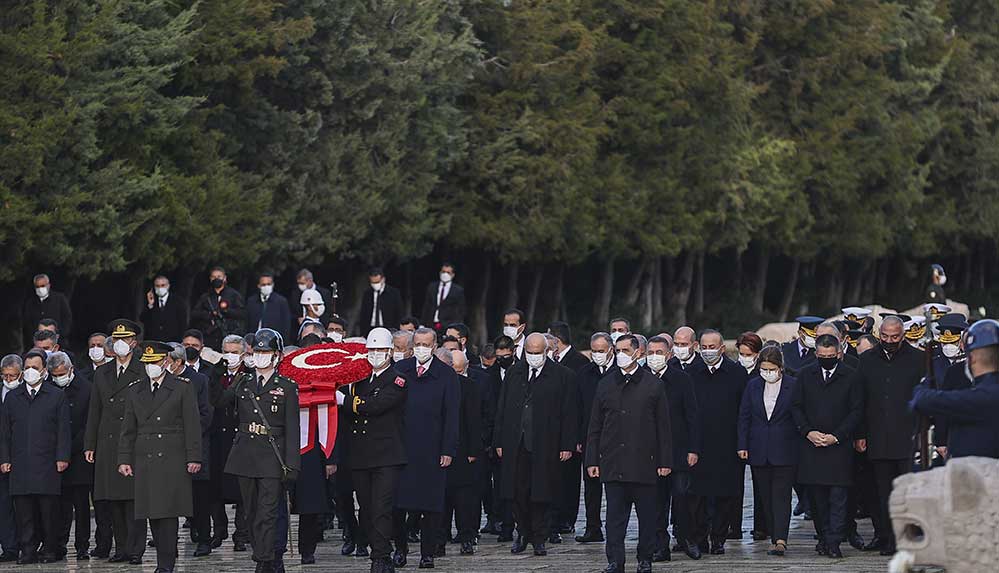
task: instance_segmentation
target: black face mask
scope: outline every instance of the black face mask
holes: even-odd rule
[[[196,348],[192,347],[186,347],[185,350],[186,358],[188,363],[192,363],[198,361],[200,356],[200,352]]]
[[[514,359],[512,355],[510,356],[496,356],[496,362],[501,368],[506,369],[512,366]]]
[[[825,370],[833,370],[838,364],[840,360],[836,357],[817,357],[817,361],[821,368]]]
[[[899,351],[901,345],[901,341],[892,343],[881,341],[880,345],[883,350],[890,355],[892,355]]]
[[[212,280],[211,281],[210,285],[211,283],[212,288],[217,289],[221,288],[224,284],[224,283],[223,279],[217,278]]]

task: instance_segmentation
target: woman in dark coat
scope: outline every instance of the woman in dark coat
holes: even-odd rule
[[[748,331],[743,333],[737,338],[736,347],[738,354],[738,363],[747,370],[748,380],[759,376],[759,356],[763,346],[763,340],[754,332]],[[756,489],[756,484],[754,480],[753,484],[754,514],[754,524],[751,534],[754,540],[767,538],[767,532],[764,517],[765,512],[759,502],[760,497]],[[737,511],[733,512],[728,539],[742,539],[742,504],[740,503]]]
[[[754,503],[759,509],[765,530],[770,533],[772,545],[769,554],[783,556],[786,549],[790,521],[791,491],[795,476],[797,452],[799,440],[791,408],[791,402],[795,379],[784,374],[782,353],[778,348],[768,347],[761,351],[758,362],[760,375],[749,380],[740,407],[738,451],[739,457],[750,464],[753,478]]]

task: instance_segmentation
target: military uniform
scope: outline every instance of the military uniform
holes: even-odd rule
[[[349,431],[349,463],[358,500],[361,523],[371,546],[371,556],[373,571],[377,565],[391,571],[390,555],[393,526],[393,508],[397,482],[402,468],[407,462],[405,449],[404,422],[407,393],[407,380],[390,366],[381,372],[354,384],[353,395],[348,398],[354,416]]]
[[[268,564],[275,559],[275,545],[277,509],[284,496],[284,479],[293,479],[300,469],[299,432],[299,398],[295,382],[274,372],[267,380],[255,373],[243,373],[225,392],[225,402],[234,401],[238,420],[234,442],[225,466],[225,472],[238,477],[255,562]],[[287,477],[273,449],[273,442],[290,472]],[[266,419],[269,429],[261,422],[260,413]]]
[[[177,554],[178,516],[193,516],[191,475],[187,470],[187,464],[202,462],[201,433],[197,392],[189,378],[167,374],[157,383],[148,380],[130,387],[125,400],[125,410],[118,450],[118,463],[131,466],[134,475],[135,499],[134,510],[136,519],[149,520],[157,552],[157,571],[172,572]],[[160,348],[145,342],[143,356],[145,362],[157,362],[154,357],[164,358],[171,347],[164,344]]]
[[[95,372],[91,392],[84,451],[94,451],[94,495],[95,505],[104,503],[106,511],[110,514],[115,545],[114,561],[123,561],[129,559],[138,562],[145,551],[146,533],[146,520],[134,520],[134,481],[117,473],[119,439],[122,422],[124,418],[127,389],[134,385],[149,382],[137,353],[133,352],[127,364],[123,364],[117,359],[98,367]],[[139,336],[139,326],[130,321],[119,320],[112,323],[112,337],[119,339]]]

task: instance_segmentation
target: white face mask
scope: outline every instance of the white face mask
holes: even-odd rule
[[[780,372],[777,370],[761,370],[760,375],[763,380],[768,383],[773,383],[777,381],[780,377]]]
[[[9,390],[13,390],[17,388],[21,383],[21,379],[16,379],[15,381],[9,382],[5,380],[3,382],[3,386]]]
[[[240,365],[241,355],[237,353],[226,353],[222,355],[222,359],[223,359],[230,370],[234,370]]]
[[[146,364],[145,369],[146,375],[152,380],[156,380],[160,378],[164,373],[163,367],[158,364]]]
[[[167,287],[155,287],[154,292],[157,297],[162,297],[168,294],[169,288]]]
[[[647,358],[647,363],[650,368],[655,372],[659,372],[666,368],[667,364],[667,359],[665,355],[655,354],[650,354]]]
[[[253,353],[253,361],[255,368],[261,370],[265,370],[270,369],[273,359],[274,354],[264,353]]]
[[[702,349],[700,352],[701,356],[705,363],[709,365],[713,365],[720,361],[721,357],[721,349]]]
[[[946,275],[943,275],[938,278],[939,285],[942,286],[946,284],[947,280],[947,279]]]
[[[453,275],[450,273],[445,272],[441,272],[439,277],[441,282],[444,283],[449,283],[453,279]]]
[[[755,357],[751,356],[744,356],[740,355],[738,359],[739,363],[747,370],[752,370],[755,366],[756,361]]]
[[[545,363],[546,357],[545,353],[537,354],[525,353],[526,361],[529,367],[534,369],[541,367]]]
[[[398,363],[406,359],[405,352],[393,352],[392,357],[394,362]]]
[[[298,286],[299,290],[303,292],[309,288],[306,284],[299,283]]]
[[[945,357],[950,358],[955,358],[961,354],[961,350],[958,344],[949,343],[941,345],[941,350]]]
[[[311,305],[314,313],[318,316],[322,316],[325,310],[325,305],[323,304],[320,304],[316,305]]]
[[[35,289],[36,295],[40,298],[44,298],[48,296],[49,292],[49,291],[48,287],[38,287]]]
[[[88,350],[88,354],[92,362],[101,362],[104,360],[105,356],[103,347],[98,346],[96,347],[92,347]]]
[[[627,333],[616,331],[610,333],[613,342],[616,344],[616,343],[620,337]]]
[[[72,372],[62,376],[54,376],[52,379],[55,384],[60,387],[63,388],[67,387],[71,382],[73,378]]]
[[[592,353],[591,356],[593,361],[597,366],[602,367],[606,365],[609,361],[607,353]]]
[[[244,356],[243,357],[243,364],[248,368],[254,368],[254,360],[253,355],[246,355]]]
[[[131,348],[129,344],[123,340],[116,340],[113,345],[113,349],[116,355],[120,357],[127,356],[131,352]]]
[[[802,345],[807,348],[814,349],[816,342],[814,337],[808,336],[807,335],[802,338]]]
[[[371,287],[373,291],[381,293],[384,289],[384,280],[383,282],[375,283],[371,283]]]
[[[686,347],[674,346],[674,354],[678,360],[682,362],[688,360],[690,357],[692,352],[691,347],[687,346]]]
[[[389,353],[386,351],[373,351],[369,350],[367,353],[367,360],[372,367],[372,368],[377,369],[384,365],[387,362]]]
[[[260,292],[263,296],[267,297],[271,295],[273,291],[273,284],[264,285],[259,287]]]
[[[38,383],[42,378],[42,374],[37,370],[33,368],[29,368],[24,370],[22,375],[24,382],[30,385],[34,385]]]
[[[625,352],[618,352],[616,355],[616,363],[619,368],[626,369],[630,367],[635,361],[632,356]]]
[[[342,342],[343,338],[343,334],[337,331],[329,331],[328,336],[334,343],[338,343]]]
[[[511,338],[512,339],[516,340],[520,334],[519,327],[509,326],[503,326],[503,334]]]
[[[414,354],[418,360],[421,364],[427,362],[431,358],[433,350],[429,347],[422,346],[418,346],[414,348]]]

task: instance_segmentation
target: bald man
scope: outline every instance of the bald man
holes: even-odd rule
[[[681,326],[675,332],[673,338],[673,356],[669,362],[669,366],[690,373],[691,368],[703,364],[703,361],[698,351],[699,345],[695,331],[690,326]]]
[[[535,556],[548,555],[545,543],[550,533],[547,515],[551,504],[557,500],[557,485],[562,463],[569,460],[579,440],[576,406],[571,393],[573,372],[546,357],[547,341],[541,333],[531,333],[524,343],[524,360],[516,362],[507,372],[498,402],[493,445],[501,463],[501,497],[513,500],[514,516],[519,528],[519,535],[510,551],[515,554],[524,553],[529,542],[533,546]]]

